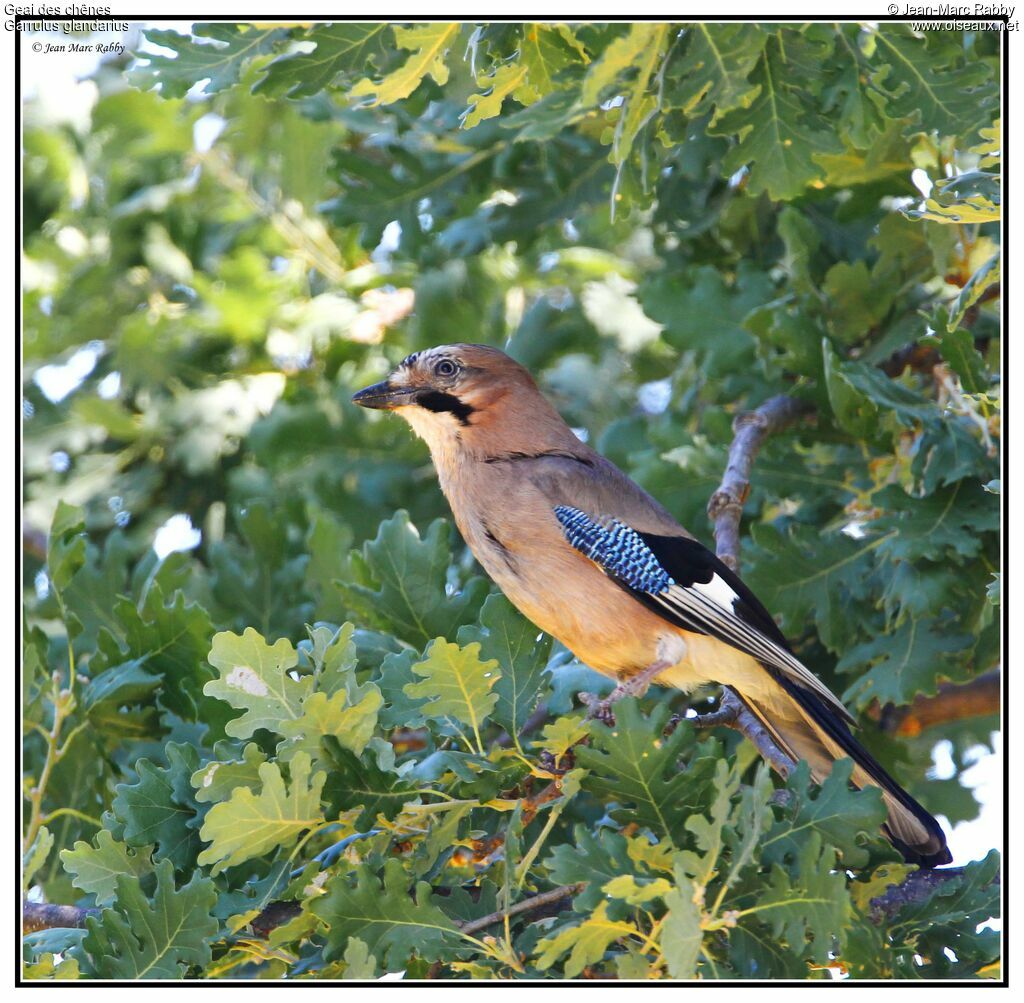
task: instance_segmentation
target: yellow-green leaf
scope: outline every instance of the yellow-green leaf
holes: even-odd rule
[[[532,743],[534,747],[541,748],[551,753],[554,757],[557,765],[569,749],[591,733],[590,722],[581,715],[561,717],[545,726],[541,739],[537,740]]]
[[[486,93],[473,94],[469,98],[469,107],[462,121],[463,128],[471,128],[486,119],[492,118],[500,113],[504,98],[522,88],[526,80],[527,73],[525,65],[521,63],[510,63],[498,68],[492,76],[478,78],[478,84],[486,89]]]
[[[427,717],[443,720],[447,719],[470,726],[476,741],[476,750],[483,752],[479,730],[487,716],[493,711],[499,696],[492,689],[501,675],[497,660],[480,661],[480,643],[474,642],[462,648],[439,637],[433,641],[427,650],[425,659],[411,667],[414,674],[424,677],[422,682],[408,684],[402,688],[406,695],[415,698],[431,698],[420,711]]]
[[[551,967],[562,955],[571,950],[571,954],[564,967],[565,977],[572,978],[579,975],[586,966],[599,962],[610,945],[621,938],[640,934],[638,929],[633,923],[610,920],[607,914],[607,901],[600,901],[590,917],[579,925],[560,932],[556,937],[542,939],[537,946],[538,951],[537,968],[543,971]]]
[[[240,636],[228,631],[214,635],[209,661],[220,673],[220,678],[205,683],[204,693],[220,699],[245,712],[242,716],[229,722],[225,729],[229,736],[248,739],[260,727],[277,733],[282,722],[301,716],[301,708],[313,685],[311,676],[296,681],[287,674],[297,663],[297,654],[291,643],[284,637],[269,646],[260,633],[250,627]]]
[[[659,897],[666,895],[673,887],[670,882],[662,878],[657,878],[645,883],[639,883],[633,875],[624,874],[616,877],[604,885],[602,890],[607,894],[615,898],[621,899],[632,905],[641,905]]]
[[[430,75],[439,85],[447,83],[449,72],[444,57],[459,32],[460,25],[452,23],[437,23],[408,28],[398,27],[394,28],[396,45],[402,49],[410,50],[412,54],[403,65],[376,83],[365,77],[350,92],[352,97],[372,96],[371,105],[387,105],[406,98],[416,90],[426,75]]]
[[[38,831],[31,845],[23,856],[22,869],[22,876],[23,886],[26,890],[30,886],[32,878],[45,862],[54,843],[54,835],[43,825]]]
[[[297,752],[290,764],[291,782],[287,787],[277,763],[264,763],[259,771],[263,787],[258,795],[243,787],[236,789],[228,801],[215,805],[207,815],[200,833],[202,840],[212,843],[197,857],[200,865],[213,864],[212,874],[261,855],[277,847],[293,845],[302,831],[323,821],[320,796],[327,774],[321,770],[310,778],[310,758],[305,752]]]
[[[340,690],[329,697],[324,693],[314,693],[303,704],[302,717],[282,723],[280,733],[293,741],[282,747],[279,753],[282,762],[290,762],[300,750],[314,760],[319,756],[321,739],[328,735],[335,735],[342,746],[360,756],[372,736],[383,699],[379,689],[371,684],[359,702],[349,706],[346,690]]]

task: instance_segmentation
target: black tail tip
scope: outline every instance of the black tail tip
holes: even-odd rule
[[[883,827],[886,837],[903,856],[906,863],[918,865],[921,869],[931,869],[952,863],[953,858],[943,836],[939,835],[939,848],[931,851],[925,851],[920,848],[911,846],[894,836],[887,825]]]

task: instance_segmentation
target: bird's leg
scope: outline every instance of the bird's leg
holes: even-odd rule
[[[676,662],[663,659],[659,659],[638,673],[624,680],[603,700],[598,700],[594,694],[579,694],[582,701],[588,705],[588,717],[597,719],[608,725],[614,725],[614,716],[611,710],[612,704],[625,697],[640,697],[645,694],[651,682],[659,675],[673,666]]]

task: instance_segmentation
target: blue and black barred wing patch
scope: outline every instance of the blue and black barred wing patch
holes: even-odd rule
[[[712,553],[696,540],[642,533],[614,518],[596,519],[573,507],[558,506],[554,510],[568,542],[602,569],[614,581],[663,618],[687,630],[707,634],[742,651],[821,696],[847,720],[854,721],[836,697],[793,655],[782,633],[766,609],[740,579]]]
[[[653,553],[636,531],[618,520],[612,519],[600,524],[578,509],[566,506],[557,506],[554,511],[570,544],[601,567],[607,573],[632,589],[653,594],[661,594],[674,584],[673,580],[660,564]]]

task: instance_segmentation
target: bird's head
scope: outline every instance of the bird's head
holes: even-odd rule
[[[394,411],[408,422],[435,454],[458,449],[494,454],[502,448],[521,449],[523,440],[573,435],[552,406],[542,396],[529,372],[499,349],[475,344],[454,344],[430,348],[407,356],[385,380],[355,393],[353,402],[363,407]]]

